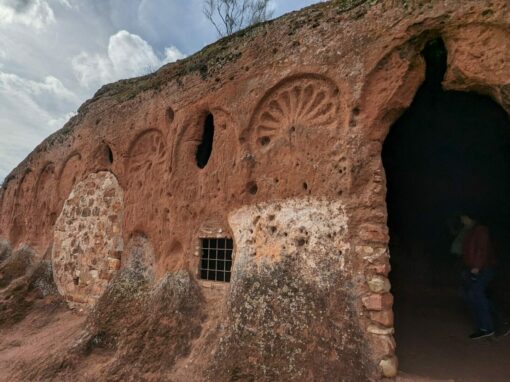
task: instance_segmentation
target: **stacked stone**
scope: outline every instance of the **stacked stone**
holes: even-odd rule
[[[110,280],[120,267],[123,244],[121,229],[123,218],[123,193],[115,177],[109,172],[91,173],[86,179],[76,185],[65,203],[63,210],[56,223],[52,259],[55,278],[59,291],[66,299],[71,307],[86,309],[92,307],[105,290]]]
[[[398,366],[398,361],[395,355],[396,344],[393,335],[394,335],[393,296],[390,292],[391,285],[388,276],[390,270],[389,255],[387,247],[388,237],[388,230],[386,226],[373,224],[366,224],[361,227],[360,238],[371,245],[360,245],[356,247],[356,253],[363,261],[365,265],[365,275],[367,287],[367,292],[362,298],[363,307],[367,310],[369,319],[367,330],[376,357],[380,359],[379,366],[384,377],[391,378],[397,376]]]

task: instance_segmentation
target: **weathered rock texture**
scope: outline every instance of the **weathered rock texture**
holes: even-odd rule
[[[0,302],[0,329],[16,324],[24,318],[32,307],[43,305],[59,306],[63,304],[63,300],[59,294],[53,279],[53,275],[51,262],[45,259],[37,258],[34,252],[29,247],[23,247],[14,252],[4,261],[0,263]]]
[[[231,214],[229,221],[238,247],[231,284],[231,291],[228,301],[228,319],[212,375],[223,375],[222,379],[236,378],[240,380],[327,380],[332,375],[351,375],[354,380],[361,380],[371,373],[369,350],[357,317],[359,301],[356,294],[361,280],[352,279],[351,275],[361,271],[357,267],[361,264],[344,255],[349,252],[347,217],[341,202],[297,198],[284,201],[243,208]]]
[[[142,278],[150,291],[184,270],[192,274],[184,289],[180,281],[164,284],[176,293],[167,308],[160,307],[155,299],[148,305],[115,304],[114,288],[98,299],[102,320],[119,317],[115,327],[97,325],[96,340],[111,339],[114,365],[110,380],[123,380],[129,370],[144,379],[205,380],[371,381],[394,376],[397,370],[388,261],[384,171],[381,160],[382,144],[392,124],[410,104],[424,77],[424,61],[420,54],[427,41],[441,36],[448,50],[448,67],[444,88],[488,94],[510,112],[510,8],[507,0],[362,1],[346,0],[324,3],[241,32],[222,40],[187,59],[164,67],[152,75],[104,86],[63,129],[47,139],[7,177],[0,191],[0,235],[3,239],[0,259],[28,244],[39,259],[53,247],[54,278],[68,300],[94,304],[118,265]],[[232,237],[235,241],[232,283],[223,285],[198,280],[200,237]],[[150,314],[159,308],[179,337],[177,348],[164,357],[159,353],[173,330],[156,330]],[[211,157],[204,168],[197,167],[196,154],[211,114],[215,126]],[[114,185],[117,180],[110,204],[104,182]],[[135,301],[140,294],[135,287],[124,289]],[[87,232],[99,235],[82,246]],[[119,310],[107,311],[109,298]],[[84,208],[91,208],[91,216],[84,216]],[[148,353],[153,361],[144,365]],[[125,314],[138,316],[126,321]]]

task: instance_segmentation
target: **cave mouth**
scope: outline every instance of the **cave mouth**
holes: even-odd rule
[[[476,93],[445,91],[441,86],[447,67],[447,52],[441,38],[428,42],[422,54],[426,62],[426,77],[411,105],[391,129],[384,143],[382,157],[387,179],[387,202],[392,272],[390,276],[394,296],[395,332],[401,371],[433,378],[462,380],[510,380],[510,369],[505,358],[510,352],[510,335],[501,340],[487,339],[475,341],[468,338],[474,329],[473,320],[461,293],[461,260],[450,252],[454,236],[455,217],[462,213],[471,215],[488,228],[498,257],[497,274],[489,289],[501,315],[509,317],[506,309],[510,304],[510,229],[510,121],[506,112],[490,98]]]

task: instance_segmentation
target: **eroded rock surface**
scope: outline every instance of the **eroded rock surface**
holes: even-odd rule
[[[57,290],[53,277],[51,262],[46,259],[39,259],[31,248],[24,246],[9,255],[4,261],[0,261],[0,331],[18,323],[26,317],[30,310],[40,310],[43,315],[45,311],[44,307],[52,307],[56,308],[63,305],[63,300]]]
[[[268,381],[281,380],[318,381],[327,380],[333,375],[351,375],[354,380],[362,380],[373,372],[362,328],[359,326],[356,288],[349,276],[353,273],[348,240],[348,221],[343,203],[311,199],[295,199],[243,208],[233,213],[229,219],[238,246],[229,299],[228,321],[212,375],[221,375],[223,380],[247,380]]]
[[[490,95],[510,112],[510,12],[507,0],[359,1],[338,0],[322,3],[228,37],[185,60],[165,66],[154,74],[105,86],[61,130],[48,138],[7,177],[0,191],[0,272],[1,292],[23,290],[16,304],[1,300],[2,312],[27,311],[41,294],[21,285],[35,285],[27,275],[53,252],[53,275],[59,290],[71,306],[93,311],[82,342],[78,337],[69,353],[56,350],[20,379],[95,379],[124,380],[133,374],[135,380],[214,380],[373,381],[394,377],[398,367],[395,351],[385,198],[386,182],[381,159],[382,145],[390,127],[410,104],[424,78],[425,63],[420,53],[429,40],[441,37],[448,51],[448,70],[442,86],[447,89],[473,91]],[[232,276],[230,285],[200,279],[202,239],[234,239]],[[214,124],[212,151],[202,153],[205,126]],[[218,259],[204,259],[208,267]]]

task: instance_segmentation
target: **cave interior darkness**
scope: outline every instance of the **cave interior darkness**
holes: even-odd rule
[[[497,251],[500,267],[504,268],[510,259],[510,168],[510,119],[501,106],[487,96],[469,92],[445,91],[441,85],[447,66],[447,52],[441,39],[430,41],[423,52],[426,63],[426,79],[418,91],[411,105],[391,129],[383,148],[383,162],[387,179],[387,202],[393,284],[398,293],[399,288],[426,286],[455,286],[459,277],[454,268],[457,262],[456,257],[450,254],[450,246],[453,239],[450,229],[456,215],[463,213],[474,215],[478,221],[488,226]]]
[[[491,371],[494,378],[510,378],[510,371],[497,364],[498,353],[509,354],[510,347],[491,351],[480,361],[480,352],[464,342],[469,334],[471,321],[460,292],[460,261],[449,250],[454,237],[450,228],[457,214],[466,213],[473,216],[481,223],[488,226],[498,258],[498,275],[491,288],[501,310],[509,306],[510,286],[510,199],[510,118],[502,107],[488,96],[470,92],[446,91],[441,86],[447,67],[447,52],[442,39],[434,39],[427,44],[422,53],[426,63],[426,76],[411,105],[391,128],[383,147],[382,157],[387,179],[387,194],[388,224],[390,235],[390,258],[392,269],[390,276],[395,302],[394,308],[397,351],[402,367],[416,373],[445,378],[482,375],[486,378]],[[458,339],[447,341],[457,335]]]

